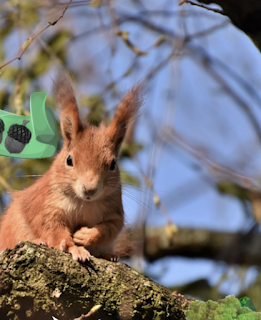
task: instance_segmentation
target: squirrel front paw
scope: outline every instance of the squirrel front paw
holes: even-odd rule
[[[74,261],[79,261],[84,262],[89,259],[91,255],[89,251],[87,250],[82,246],[72,245],[73,246],[68,246],[65,239],[61,241],[60,246],[60,250],[63,250],[61,251],[69,253],[71,254]]]
[[[89,251],[87,250],[82,246],[78,246],[74,245],[76,246],[69,247],[68,252],[71,253],[72,257],[74,261],[79,261],[84,262],[89,259],[91,255]]]
[[[92,244],[96,242],[96,240],[99,236],[99,232],[94,228],[82,227],[74,233],[73,238],[74,243],[78,245],[85,246],[87,247],[92,245]]]

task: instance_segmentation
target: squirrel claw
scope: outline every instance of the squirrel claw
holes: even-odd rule
[[[115,255],[111,257],[111,261],[114,262],[118,262],[119,260],[119,256],[117,255]]]
[[[41,239],[36,239],[32,241],[34,243],[38,245],[45,246],[47,246],[47,243]]]
[[[99,257],[101,258],[112,262],[118,262],[120,257],[118,256],[120,255],[114,254],[103,254]]]
[[[79,246],[71,246],[73,247],[69,247],[68,252],[71,253],[72,257],[74,261],[79,261],[84,263],[87,259],[88,261],[90,257],[90,255],[89,251],[84,248],[85,247]]]
[[[88,261],[90,257],[91,256],[88,250],[87,250],[82,246],[72,245],[74,246],[68,246],[65,239],[63,239],[60,243],[60,250],[71,254],[74,261],[79,261],[84,263],[87,259]]]

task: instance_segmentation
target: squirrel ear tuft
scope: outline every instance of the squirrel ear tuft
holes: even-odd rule
[[[71,145],[75,140],[78,133],[82,128],[82,125],[79,116],[79,112],[71,80],[68,74],[64,71],[59,73],[57,78],[54,84],[54,91],[55,95],[60,111],[60,119],[62,135],[64,139],[64,142],[67,148],[70,148]]]
[[[114,151],[117,156],[118,156],[120,148],[125,136],[128,127],[131,121],[134,121],[137,116],[138,116],[138,112],[142,104],[143,100],[143,89],[142,91],[143,86],[142,84],[138,84],[131,89],[131,91],[127,92],[124,96],[117,109],[110,125],[107,129],[107,133],[111,141],[113,142],[115,150]]]

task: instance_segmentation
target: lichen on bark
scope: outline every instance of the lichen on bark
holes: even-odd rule
[[[126,265],[121,263],[109,262],[102,259],[92,258],[85,264],[73,261],[69,255],[55,249],[48,248],[27,242],[22,242],[11,250],[7,249],[0,254],[0,319],[16,320],[35,319],[40,320],[52,319],[52,315],[60,320],[70,320],[88,313],[93,306],[101,304],[101,307],[90,319],[166,319],[181,320],[185,319],[184,311],[188,309],[191,300],[181,295],[174,295],[166,288],[152,281]]]

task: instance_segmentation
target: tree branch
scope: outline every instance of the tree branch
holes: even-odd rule
[[[23,55],[34,40],[42,33],[51,26],[53,26],[61,19],[62,19],[67,9],[73,0],[70,0],[66,5],[64,9],[59,17],[53,21],[48,23],[48,25],[46,26],[34,35],[33,35],[27,39],[26,40],[22,46],[20,54],[16,57],[5,63],[1,66],[0,65],[0,70],[3,68],[16,60],[20,60]]]
[[[190,0],[181,0],[179,4],[179,5],[183,5],[185,3],[191,4],[192,5],[197,6],[204,9],[215,12],[216,13],[223,14],[224,16],[223,10],[221,10],[213,8],[208,7],[195,2]]]
[[[260,252],[261,234],[255,231],[255,224],[249,232],[239,232],[235,233],[229,232],[220,232],[211,230],[184,228],[180,229],[170,237],[168,235],[165,227],[150,228],[146,231],[145,242],[145,258],[151,262],[167,256],[181,256],[191,258],[205,258],[224,262],[230,265],[232,264],[253,265],[261,266],[261,257]]]
[[[141,319],[145,320],[160,319],[185,320],[184,312],[188,309],[191,299],[179,294],[174,294],[166,288],[155,283],[124,264],[109,262],[102,259],[92,258],[86,265],[73,261],[70,256],[58,250],[36,245],[29,242],[21,242],[12,250],[5,250],[0,255],[0,319],[6,319],[7,314],[9,320],[24,320],[28,318],[32,320],[45,320],[54,317],[60,320],[65,320],[86,317],[80,315],[89,314],[88,319]],[[94,316],[88,312],[95,309]]]
[[[261,18],[260,20],[261,12],[261,0],[247,0],[249,1],[241,0],[200,0],[201,3],[209,4],[214,2],[219,5],[223,8],[223,13],[228,16],[236,27],[237,27],[247,34],[255,43],[259,50],[261,50]]]

